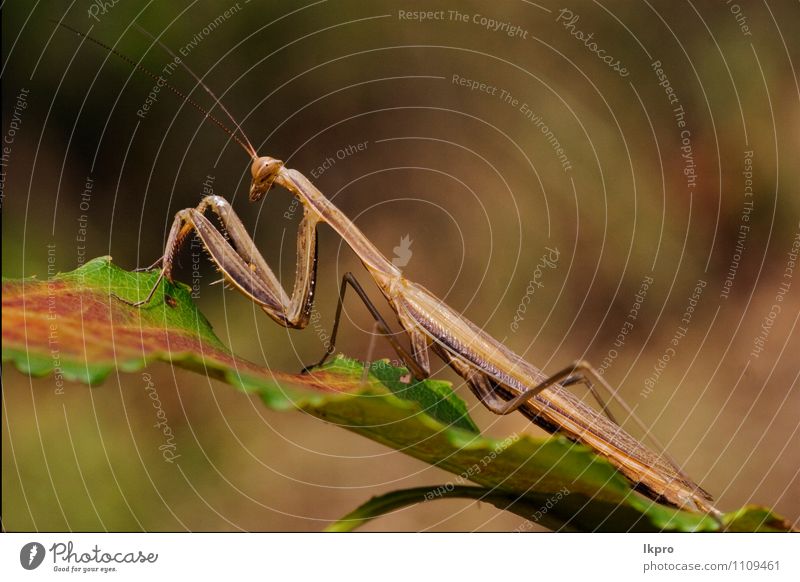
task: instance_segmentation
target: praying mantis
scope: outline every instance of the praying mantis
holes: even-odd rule
[[[232,131],[220,120],[170,84],[164,84],[229,134],[251,159],[250,203],[263,199],[274,185],[287,189],[302,206],[303,214],[298,227],[296,275],[290,296],[282,286],[230,204],[219,195],[205,196],[196,207],[183,209],[176,214],[166,242],[163,256],[149,268],[160,270],[156,282],[142,300],[128,303],[138,307],[149,304],[163,279],[171,280],[175,258],[190,234],[196,235],[226,282],[258,306],[273,320],[286,328],[303,329],[309,323],[315,294],[317,263],[317,228],[324,223],[333,229],[354,252],[396,316],[411,349],[404,348],[353,273],[343,275],[329,347],[318,363],[303,370],[312,370],[333,354],[346,291],[353,289],[375,321],[377,333],[386,338],[415,379],[421,380],[431,376],[431,352],[462,377],[479,401],[494,414],[503,415],[518,411],[542,428],[588,446],[611,463],[634,484],[636,489],[653,499],[681,509],[705,513],[719,521],[721,514],[713,505],[711,496],[691,479],[664,453],[657,453],[622,429],[599,395],[595,383],[614,399],[615,391],[589,363],[579,359],[550,377],[446,304],[421,285],[410,280],[370,241],[364,233],[298,170],[288,168],[281,160],[268,156],[259,156],[239,124],[205,83],[179,58],[181,65],[212,98],[237,129]],[[88,40],[94,42],[158,81],[164,79],[104,43],[64,24],[57,23]],[[602,406],[602,413],[579,400],[566,386],[583,383]],[[618,400],[643,431],[648,432],[629,407]],[[157,38],[138,27],[173,57],[174,53]],[[215,214],[222,228],[217,228],[207,216],[208,212]]]

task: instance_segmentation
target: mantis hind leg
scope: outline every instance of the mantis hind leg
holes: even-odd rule
[[[564,370],[572,370],[561,382],[562,386],[578,383],[584,383],[598,402],[608,417],[616,424],[620,424],[609,411],[607,405],[600,397],[592,381],[596,382],[610,398],[627,413],[626,421],[629,417],[657,449],[659,453],[672,464],[680,475],[689,480],[688,476],[680,469],[680,465],[667,453],[664,445],[651,433],[650,428],[645,425],[638,416],[633,408],[617,395],[617,392],[590,363],[584,360],[577,360],[569,367]]]
[[[486,374],[477,369],[465,360],[456,356],[441,348],[435,347],[434,349],[439,356],[459,375],[465,379],[472,391],[484,406],[494,413],[499,415],[508,414],[502,410],[507,403],[507,401],[499,395],[499,385]]]
[[[564,387],[571,386],[577,384],[583,384],[600,407],[604,414],[613,422],[619,425],[619,422],[611,411],[608,406],[608,402],[602,397],[592,381],[586,375],[578,373],[565,378],[559,383]],[[609,395],[614,401],[619,403],[622,402],[613,392]]]
[[[508,400],[499,395],[500,385],[485,373],[475,368],[462,359],[446,352],[442,355],[450,366],[465,379],[482,404],[495,414],[506,415],[518,409],[535,396],[553,385],[567,386],[572,384],[583,383],[599,403],[603,411],[615,424],[620,425],[608,409],[606,402],[601,398],[592,381],[596,381],[612,399],[620,405],[643,433],[656,447],[660,455],[670,462],[679,474],[688,480],[688,476],[680,469],[680,465],[666,452],[666,448],[651,432],[638,417],[633,409],[617,396],[616,392],[591,364],[584,360],[578,360],[535,386]]]
[[[325,363],[330,356],[334,353],[336,340],[342,313],[344,300],[348,286],[352,287],[375,321],[378,334],[386,339],[416,379],[421,380],[429,376],[429,367],[427,353],[422,351],[417,341],[412,337],[412,342],[414,346],[414,355],[410,354],[398,341],[388,324],[378,310],[354,275],[349,272],[344,274],[341,283],[330,341],[325,353],[317,363],[303,368],[302,373],[306,372]]]

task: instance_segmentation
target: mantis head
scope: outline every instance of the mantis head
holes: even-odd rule
[[[267,156],[255,158],[251,167],[252,180],[249,195],[249,201],[254,202],[260,200],[268,192],[284,165],[282,161]]]

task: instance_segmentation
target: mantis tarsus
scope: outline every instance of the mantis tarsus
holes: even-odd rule
[[[281,160],[258,155],[237,122],[199,77],[180,61],[236,127],[238,136],[210,113],[169,84],[165,85],[225,130],[252,158],[249,198],[252,203],[262,199],[274,183],[288,190],[304,207],[298,231],[296,276],[292,293],[288,295],[258,250],[244,226],[226,200],[218,196],[205,196],[197,207],[178,211],[169,233],[163,257],[154,266],[161,266],[158,280],[144,299],[132,305],[148,304],[163,277],[172,280],[172,265],[182,244],[194,231],[225,280],[262,308],[268,316],[285,327],[301,329],[308,325],[315,291],[317,259],[317,226],[323,222],[335,230],[355,253],[395,313],[412,346],[410,352],[401,345],[352,273],[343,276],[329,349],[318,364],[322,364],[333,351],[346,288],[352,286],[373,317],[380,335],[384,335],[417,380],[429,377],[431,351],[465,379],[475,396],[492,412],[502,415],[518,410],[541,427],[587,445],[614,464],[641,491],[652,498],[686,510],[704,512],[719,520],[719,512],[712,506],[712,498],[677,467],[665,454],[658,454],[624,431],[616,422],[595,390],[595,382],[614,398],[614,390],[586,361],[578,361],[549,377],[437,298],[432,292],[411,281],[381,253],[365,235],[299,171],[287,168]],[[583,382],[603,406],[604,415],[565,390],[566,385]],[[113,49],[77,30],[62,25],[131,63],[137,69],[159,80],[158,76]],[[208,210],[216,214],[227,237],[205,216]],[[172,51],[147,32],[143,31],[173,56]]]

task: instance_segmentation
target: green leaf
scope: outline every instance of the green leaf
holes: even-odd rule
[[[510,511],[519,515],[527,520],[521,524],[517,531],[526,531],[532,528],[530,524],[535,521],[545,525],[551,523],[556,527],[567,529],[575,529],[579,526],[577,522],[565,528],[563,523],[556,519],[551,519],[548,514],[555,515],[555,506],[569,495],[567,490],[563,489],[550,497],[533,493],[521,496],[502,490],[493,490],[480,487],[445,484],[437,487],[424,487],[401,490],[375,497],[344,517],[325,528],[326,532],[348,532],[353,531],[368,522],[379,517],[415,504],[428,502],[434,499],[466,499],[489,503],[502,510]]]
[[[153,362],[162,361],[203,373],[259,396],[268,407],[279,411],[299,409],[457,475],[449,484],[404,494],[405,500],[432,500],[447,495],[480,496],[486,501],[550,527],[589,531],[715,531],[721,527],[710,517],[665,507],[635,492],[630,482],[590,449],[561,437],[539,438],[516,434],[500,440],[481,436],[466,407],[445,382],[434,380],[414,382],[407,370],[381,362],[372,363],[366,375],[362,364],[340,356],[305,376],[276,372],[235,356],[216,338],[208,321],[196,310],[187,286],[162,281],[149,304],[136,308],[111,295],[134,301],[146,297],[157,280],[157,273],[131,273],[117,268],[108,257],[93,260],[77,270],[45,280],[3,280],[3,360],[32,375],[55,374],[56,379],[98,384],[113,370],[133,372]],[[730,529],[753,531],[786,531],[790,526],[764,508],[746,508],[724,517]],[[365,516],[380,514],[378,501],[363,511]],[[385,508],[397,503],[398,498],[384,500]],[[469,481],[481,487],[463,487]]]
[[[641,512],[624,504],[617,505],[588,499],[584,496],[573,494],[566,486],[559,491],[548,494],[532,491],[522,495],[505,490],[447,484],[431,487],[421,487],[395,491],[373,498],[324,529],[328,532],[350,532],[377,518],[410,506],[440,499],[464,499],[488,503],[499,509],[517,514],[524,519],[514,531],[519,532],[531,531],[534,523],[564,531],[610,531],[643,532],[670,530],[689,531],[693,530],[668,521],[659,528],[644,518]],[[751,506],[725,516],[723,520],[725,532],[785,532],[791,529],[791,525],[763,508]]]

